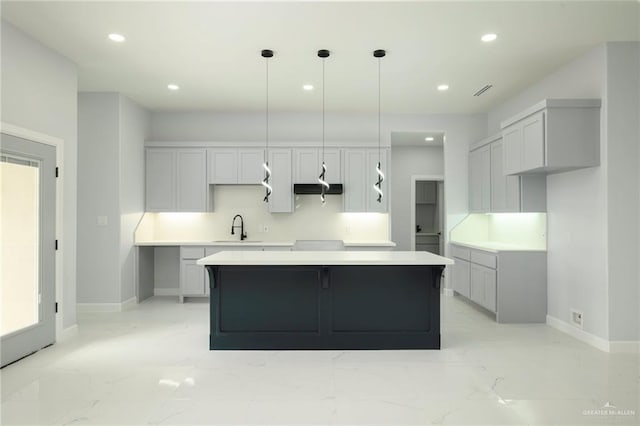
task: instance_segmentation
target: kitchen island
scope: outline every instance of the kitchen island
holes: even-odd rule
[[[426,252],[328,251],[273,252],[237,251],[223,251],[196,261],[198,265],[206,266],[210,280],[210,349],[440,349],[440,279],[445,266],[453,264],[452,260]]]

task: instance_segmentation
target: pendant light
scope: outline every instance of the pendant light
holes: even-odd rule
[[[386,56],[386,51],[381,49],[373,51],[373,56],[378,59],[378,162],[376,166],[376,172],[378,176],[376,183],[372,186],[378,195],[377,200],[378,203],[382,203],[383,196],[382,185],[385,176],[381,169],[381,152],[380,129],[380,85],[380,63],[380,59]]]
[[[317,52],[318,57],[322,58],[322,160],[321,173],[317,179],[321,186],[321,202],[324,207],[326,201],[325,192],[329,190],[330,186],[325,177],[327,169],[324,156],[325,152],[325,59],[331,55],[329,50],[322,49]]]
[[[273,189],[270,182],[271,171],[269,167],[268,157],[269,131],[269,75],[268,71],[269,67],[269,58],[273,57],[274,54],[272,50],[265,49],[261,51],[261,56],[265,58],[266,72],[266,106],[265,110],[266,112],[265,116],[266,122],[265,145],[265,160],[262,166],[264,170],[265,174],[262,184],[265,188],[265,196],[263,199],[264,202],[269,202],[269,198],[272,193]]]

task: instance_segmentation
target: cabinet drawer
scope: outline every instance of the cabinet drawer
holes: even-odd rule
[[[479,251],[471,251],[471,262],[485,266],[489,268],[496,269],[497,267],[497,257],[495,254]]]
[[[467,248],[451,244],[451,256],[466,260],[470,260],[470,254],[471,250]]]
[[[183,247],[185,246],[181,247],[181,259],[199,259],[205,256],[205,248],[203,247]]]

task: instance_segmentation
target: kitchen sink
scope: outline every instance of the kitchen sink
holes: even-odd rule
[[[214,240],[211,242],[216,243],[260,243],[263,241],[253,240],[242,240],[244,241],[238,240]]]

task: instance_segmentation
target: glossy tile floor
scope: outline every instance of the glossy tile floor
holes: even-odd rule
[[[443,297],[443,349],[439,351],[232,351],[212,352],[208,350],[208,304],[200,302],[179,305],[171,298],[152,298],[133,310],[120,313],[79,314],[80,334],[1,370],[2,398],[1,424],[109,425],[276,424],[360,424],[482,424],[486,425],[553,424],[620,424],[639,425],[640,368],[638,355],[611,355],[598,351],[545,325],[498,325],[486,315],[455,297]]]

